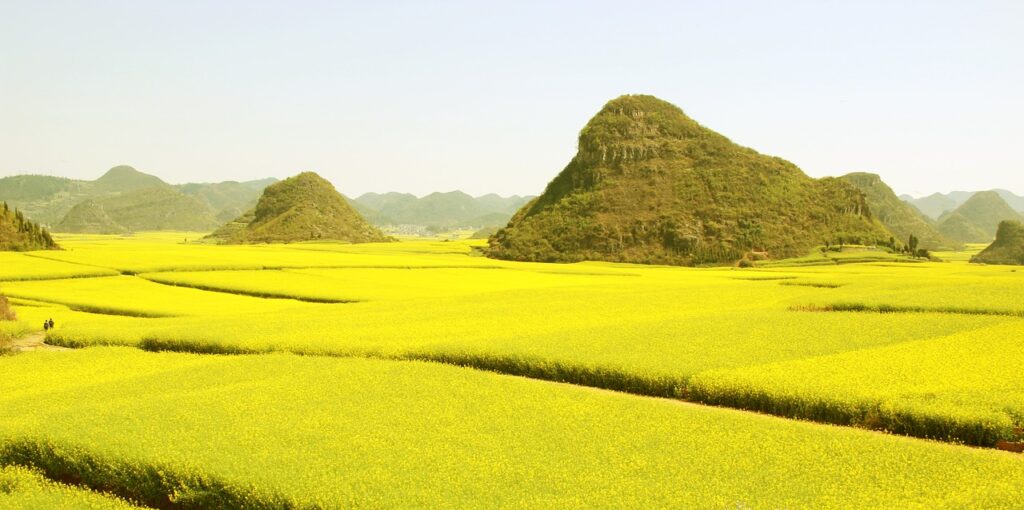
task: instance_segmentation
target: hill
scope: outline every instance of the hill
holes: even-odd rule
[[[276,178],[244,182],[228,181],[213,183],[189,183],[176,186],[182,193],[196,198],[204,203],[215,212],[219,224],[232,220],[253,208],[266,186],[278,182]]]
[[[591,260],[691,265],[735,261],[749,251],[767,251],[773,259],[803,255],[817,245],[835,241],[875,243],[892,235],[873,218],[862,193],[849,183],[833,178],[813,180],[793,164],[738,145],[687,117],[680,108],[651,96],[623,96],[610,102],[580,131],[577,155],[538,197],[518,211],[506,227],[490,238],[489,255],[504,259],[565,262]]]
[[[937,219],[945,213],[953,210],[960,204],[951,198],[940,193],[934,193],[925,197],[915,199],[909,196],[904,196],[903,199],[914,206],[924,214],[933,219]]]
[[[0,214],[0,251],[21,251],[59,249],[48,231],[40,225],[25,218],[21,211],[11,209],[8,204],[4,201]]]
[[[115,222],[98,202],[92,199],[88,199],[72,208],[54,228],[58,231],[77,233],[106,234],[119,234],[128,232],[127,228]]]
[[[157,187],[139,189],[103,199],[97,200],[90,199],[74,207],[53,229],[59,232],[90,233],[117,233],[154,230],[210,231],[220,224],[215,218],[213,210],[205,203],[194,197],[187,196],[171,186],[165,184]]]
[[[937,193],[921,198],[915,198],[905,195],[900,197],[916,207],[932,219],[938,219],[945,213],[950,212],[964,203],[977,192],[954,191],[947,194]],[[993,190],[1012,208],[1019,212],[1024,213],[1024,197],[1004,189]]]
[[[963,242],[990,242],[995,236],[999,223],[1005,220],[1020,221],[1024,218],[1007,204],[997,192],[993,191],[976,192],[965,202],[954,210],[945,214],[939,219],[938,230],[949,238]]]
[[[167,183],[155,176],[143,173],[130,166],[122,165],[109,169],[104,175],[92,182],[93,190],[99,192],[108,192],[121,193],[143,189],[163,186],[167,186]]]
[[[19,209],[29,218],[42,224],[52,225],[56,223],[75,205],[93,196],[92,186],[90,182],[42,175],[17,175],[8,177],[0,178],[0,199]]]
[[[978,263],[1014,265],[1024,265],[1024,224],[1018,221],[1002,221],[998,227],[995,241],[978,255],[972,257],[971,262]]]
[[[267,187],[253,210],[211,234],[208,239],[230,244],[253,243],[292,242],[315,240],[332,240],[356,243],[389,241],[388,237],[364,220],[331,184],[313,172],[305,172]]]
[[[877,174],[858,172],[844,175],[841,179],[854,185],[863,193],[874,216],[886,226],[900,242],[906,242],[912,234],[919,239],[921,247],[930,250],[949,250],[962,248],[961,243],[945,237],[914,207],[900,199]]]
[[[516,195],[505,197],[494,194],[473,197],[461,191],[431,193],[421,198],[405,193],[367,193],[352,200],[353,205],[370,221],[377,225],[419,225],[446,228],[500,226],[506,224],[516,210],[527,202],[529,198]]]
[[[202,183],[193,183],[171,186],[158,177],[141,172],[129,166],[115,166],[98,179],[90,181],[40,175],[22,175],[0,178],[0,199],[22,210],[26,217],[46,225],[57,225],[76,206],[90,200],[98,202],[111,197],[149,188],[172,187],[205,203],[207,208],[212,208],[215,215],[224,218],[219,224],[253,207],[264,187],[277,179],[267,179],[246,182]]]

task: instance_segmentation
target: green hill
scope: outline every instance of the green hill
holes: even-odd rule
[[[155,176],[143,173],[130,166],[124,165],[116,166],[107,171],[103,176],[92,182],[93,191],[121,193],[142,189],[163,186],[167,186],[167,183]]]
[[[1003,198],[995,191],[984,191],[975,193],[965,202],[954,210],[945,214],[939,219],[938,230],[948,237],[963,242],[989,242],[994,238],[999,224],[1005,220],[1020,221],[1024,218],[1009,206]]]
[[[22,251],[59,249],[48,231],[40,225],[25,218],[22,212],[11,208],[5,201],[0,209],[0,251]]]
[[[947,213],[951,212],[972,197],[977,192],[954,191],[946,194],[938,193],[916,199],[909,196],[901,196],[901,198],[916,207],[932,219],[937,219]],[[1004,189],[993,190],[1013,209],[1024,214],[1024,197]]]
[[[891,234],[873,218],[862,193],[849,183],[833,178],[813,180],[793,164],[738,145],[687,117],[678,107],[651,96],[623,96],[610,102],[580,131],[578,153],[541,195],[519,210],[506,227],[490,238],[489,255],[504,259],[565,262],[591,260],[690,265],[736,261],[748,251],[767,251],[773,259],[802,255],[826,241],[875,243],[889,238]]]
[[[907,196],[902,198],[914,206],[924,214],[933,219],[937,219],[945,213],[951,211],[957,207],[959,203],[944,194],[938,193],[934,193],[925,197],[915,199],[915,198]]]
[[[88,200],[74,207],[53,229],[59,232],[90,233],[116,233],[155,230],[209,231],[220,225],[214,216],[214,211],[205,203],[194,197],[187,196],[171,186],[165,184],[157,187],[140,189],[98,200]]]
[[[900,199],[877,174],[857,172],[842,176],[841,179],[854,185],[864,194],[871,211],[878,220],[889,229],[900,242],[906,242],[912,234],[919,239],[921,247],[930,250],[948,250],[962,248],[962,243],[947,238],[937,231],[917,209]]]
[[[58,222],[74,205],[93,196],[92,186],[90,182],[40,175],[17,175],[8,177],[0,178],[0,199],[19,209],[29,218],[42,224],[52,225]]]
[[[110,217],[100,203],[92,199],[87,199],[74,207],[67,213],[60,223],[55,226],[56,231],[79,233],[104,234],[119,234],[128,232],[127,228],[119,224]]]
[[[380,193],[369,192],[352,199],[361,205],[386,215],[389,211],[401,210],[410,206],[418,200],[417,196],[407,193],[400,193],[396,192]]]
[[[215,183],[189,183],[176,186],[183,194],[194,197],[207,205],[211,210],[216,211],[216,218],[220,224],[230,221],[255,207],[256,203],[266,186],[275,183],[278,179],[271,178],[255,181],[240,182],[232,181],[227,181]]]
[[[207,238],[230,244],[251,243],[293,242],[315,240],[332,240],[356,243],[389,241],[388,237],[364,220],[331,184],[313,172],[305,172],[267,187],[260,198],[254,210],[219,229]]]
[[[61,222],[73,208],[89,200],[100,202],[108,198],[144,189],[170,186],[158,177],[140,172],[129,166],[121,166],[112,168],[95,181],[74,180],[65,178],[39,175],[22,175],[0,178],[0,199],[22,210],[25,216],[46,225],[55,225]],[[204,208],[211,208],[217,217],[223,218],[218,224],[228,220],[255,206],[256,201],[264,187],[277,179],[264,179],[250,182],[194,183],[173,186],[183,193],[194,197],[205,204]]]
[[[476,200],[481,207],[490,211],[507,213],[510,215],[515,213],[533,197],[525,197],[517,195],[512,195],[508,197],[503,197],[496,194],[492,193],[476,197]]]
[[[978,255],[972,257],[971,262],[991,264],[1024,265],[1024,224],[1018,221],[1002,221],[998,227],[995,241]]]

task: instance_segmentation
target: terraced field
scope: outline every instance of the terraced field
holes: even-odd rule
[[[1024,274],[1009,267],[923,262],[859,253],[844,255],[842,264],[803,263],[751,269],[694,269],[598,263],[555,265],[495,261],[477,256],[474,241],[389,243],[385,245],[308,244],[234,247],[181,244],[181,236],[144,235],[131,239],[85,236],[60,239],[67,251],[10,255],[11,265],[0,271],[0,291],[10,297],[21,322],[0,325],[9,337],[25,334],[51,316],[59,326],[47,335],[47,343],[87,349],[0,357],[0,464],[34,466],[56,480],[72,480],[152,506],[323,507],[369,506],[528,507],[894,507],[1020,507],[1021,455],[784,419],[795,418],[986,447],[1016,448],[1024,419]],[[760,411],[785,418],[686,404],[679,401]]]

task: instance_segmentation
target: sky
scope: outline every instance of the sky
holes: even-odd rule
[[[114,165],[126,164],[174,183],[283,177],[313,169],[351,197],[370,191],[432,192],[459,189],[474,194],[537,194],[574,156],[579,129],[609,100],[628,93],[653,94],[682,108],[692,118],[738,143],[792,161],[813,177],[865,171],[877,173],[898,192],[919,196],[934,192],[1004,188],[1024,195],[1024,64],[1023,1],[865,1],[747,2],[715,1],[412,1],[92,1],[0,0],[0,176],[32,172],[92,180]]]

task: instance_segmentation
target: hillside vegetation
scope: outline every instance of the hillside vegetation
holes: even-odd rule
[[[382,242],[389,240],[381,231],[371,225],[354,210],[340,193],[327,181],[313,172],[305,172],[267,187],[253,210],[230,222],[210,235],[208,239],[231,244],[289,242],[317,240],[331,240],[355,243]]]
[[[58,245],[52,238],[49,232],[38,224],[27,219],[21,211],[13,209],[4,201],[0,214],[0,251],[24,251],[58,249]]]
[[[1011,208],[1001,196],[996,191],[982,191],[974,194],[961,205],[954,210],[943,215],[940,219],[938,225],[938,230],[945,235],[953,239],[967,243],[989,242],[995,237],[998,226],[1003,220],[1016,221],[1024,220],[1020,214]]]
[[[63,232],[110,234],[149,230],[210,231],[220,224],[214,216],[214,212],[207,204],[172,187],[164,185],[156,187],[135,190],[100,200],[89,199],[72,208],[58,224],[54,226],[54,231]]]
[[[945,237],[931,223],[929,219],[911,205],[900,199],[877,174],[858,172],[844,175],[841,179],[854,185],[864,194],[871,211],[894,235],[897,241],[905,243],[912,235],[919,239],[919,245],[928,250],[946,250],[962,248],[962,243]]]
[[[1024,224],[1018,221],[1004,221],[999,224],[995,241],[988,247],[980,253],[972,258],[971,262],[991,264],[1024,265]]]
[[[22,210],[26,217],[45,225],[55,225],[62,222],[68,213],[77,206],[91,200],[98,204],[109,198],[147,189],[158,188],[171,189],[198,200],[202,213],[221,218],[216,224],[222,223],[253,207],[263,188],[277,179],[268,179],[240,183],[231,181],[219,183],[193,183],[171,186],[158,177],[141,172],[129,166],[121,165],[112,168],[99,178],[92,181],[78,180],[40,175],[22,175],[0,178],[0,199]],[[67,225],[85,228],[74,232],[93,232],[116,233],[128,229],[123,225],[107,221],[97,212],[95,203],[83,207],[67,220]],[[143,214],[152,217],[161,215],[159,211]],[[155,227],[143,226],[150,229]]]
[[[610,102],[581,130],[577,155],[547,187],[543,194],[521,208],[506,227],[490,238],[489,255],[502,259],[565,262],[592,260],[688,265],[733,262],[749,251],[767,252],[773,258],[800,256],[819,244],[850,242],[870,244],[887,241],[892,234],[873,218],[862,193],[850,184],[834,178],[812,179],[791,163],[740,146],[686,116],[678,107],[651,96],[624,96]]]
[[[180,191],[203,202],[216,213],[218,224],[234,219],[254,207],[263,190],[268,186],[278,181],[273,178],[244,182],[228,181],[216,183],[190,183],[177,186]]]
[[[419,225],[443,228],[504,226],[515,212],[532,198],[515,195],[504,197],[494,194],[473,197],[459,190],[445,193],[435,192],[420,198],[408,193],[367,193],[349,201],[367,220],[376,225]]]
[[[907,195],[899,197],[914,206],[927,216],[936,220],[945,214],[952,211],[964,203],[977,192],[954,191],[949,193],[934,193],[925,197],[917,198]],[[1020,196],[1008,190],[1002,189],[993,190],[1012,208],[1019,212],[1024,213],[1024,196]]]

